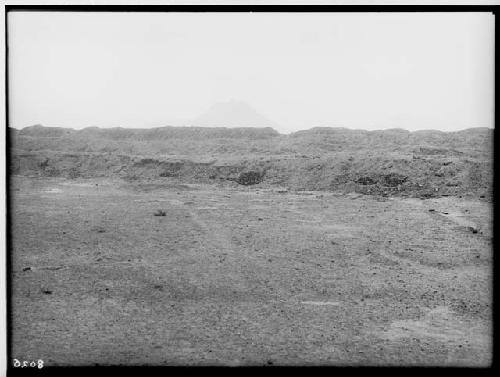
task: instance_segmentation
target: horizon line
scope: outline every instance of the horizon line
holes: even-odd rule
[[[341,129],[353,131],[360,131],[371,132],[397,130],[405,131],[410,133],[434,131],[444,133],[451,133],[483,128],[494,130],[495,126],[475,126],[451,131],[447,131],[440,129],[431,128],[427,129],[411,130],[401,127],[392,127],[376,129],[371,130],[362,128],[354,128],[343,126],[326,126],[320,125],[288,132],[281,132],[275,128],[270,126],[212,126],[190,125],[184,125],[180,126],[170,125],[146,127],[132,127],[114,126],[110,127],[94,126],[88,126],[80,128],[76,128],[64,126],[48,126],[41,124],[35,124],[19,128],[12,126],[7,127],[20,131],[24,129],[32,127],[55,128],[67,129],[76,131],[80,131],[91,128],[102,130],[122,129],[127,130],[148,130],[166,128],[193,128],[244,129],[249,129],[253,128],[258,129],[271,129],[281,135],[288,135],[299,132],[310,131],[316,129]]]

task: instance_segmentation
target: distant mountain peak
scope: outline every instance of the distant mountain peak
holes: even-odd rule
[[[195,126],[207,126],[230,127],[274,127],[278,125],[275,122],[267,118],[259,113],[246,102],[241,100],[232,99],[224,102],[218,102],[214,104],[204,113],[194,119],[191,123]]]

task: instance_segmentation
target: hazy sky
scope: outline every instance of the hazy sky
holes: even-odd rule
[[[287,132],[319,126],[340,126],[352,128],[377,129],[390,128],[455,130],[481,126],[494,127],[494,16],[488,13],[171,13],[123,13],[11,12],[9,17],[10,125],[19,128],[35,124],[80,128],[88,126],[113,127],[149,127],[175,124],[176,119],[191,119],[206,111],[213,103],[233,99],[245,101],[261,114],[279,124],[278,131]]]

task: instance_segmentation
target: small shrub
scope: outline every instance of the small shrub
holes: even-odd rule
[[[166,212],[160,209],[158,210],[154,213],[154,216],[166,216]]]

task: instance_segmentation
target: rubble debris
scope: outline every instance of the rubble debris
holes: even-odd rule
[[[391,174],[384,175],[383,178],[384,182],[387,186],[394,187],[398,186],[404,183],[408,178],[409,177],[400,174],[394,173],[389,173]]]
[[[157,210],[154,214],[154,216],[166,216],[166,212],[162,210],[158,209],[160,210]]]
[[[473,233],[475,234],[478,233],[478,229],[474,227],[470,226],[469,225],[468,230],[469,230]]]
[[[363,177],[359,177],[355,182],[362,185],[371,185],[376,183],[376,181],[369,177],[365,176]]]
[[[237,181],[239,184],[244,185],[250,185],[259,184],[263,179],[263,174],[257,171],[246,171],[248,172],[243,172],[238,176]]]

